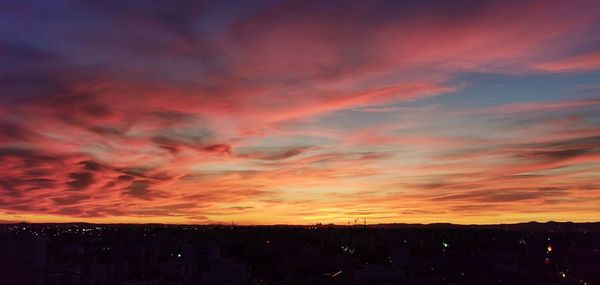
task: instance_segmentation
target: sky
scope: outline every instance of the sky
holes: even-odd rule
[[[600,215],[600,16],[600,1],[86,1],[0,1],[0,221],[129,223],[250,224],[378,223],[509,223],[529,221],[596,221]]]

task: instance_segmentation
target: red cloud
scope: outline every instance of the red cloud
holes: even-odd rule
[[[597,44],[600,8],[596,1],[457,2],[346,2],[336,5],[324,2],[286,1],[258,7],[238,7],[226,15],[212,5],[135,8],[114,3],[100,9],[91,2],[71,8],[83,17],[58,19],[51,11],[40,9],[35,18],[23,14],[18,25],[0,25],[0,32],[7,35],[0,45],[0,220],[17,220],[16,216],[113,220],[119,217],[178,222],[237,221],[255,223],[332,221],[342,222],[360,215],[384,222],[425,217],[474,222],[510,221],[513,214],[528,213],[531,202],[547,213],[570,213],[583,220],[599,197],[588,189],[596,189],[599,157],[598,99],[575,99],[521,103],[480,108],[477,103],[497,95],[474,94],[471,107],[459,107],[451,95],[423,109],[405,103],[458,92],[470,86],[461,82],[464,73],[538,74],[592,71],[600,68]],[[37,9],[21,3],[24,12]],[[162,11],[183,11],[175,17]],[[432,206],[430,201],[445,201]]]

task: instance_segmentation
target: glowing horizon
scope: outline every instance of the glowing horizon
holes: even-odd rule
[[[0,221],[57,222],[85,222],[286,224],[349,223],[367,218],[368,223],[435,223],[482,224],[536,221],[596,221],[600,214],[600,29],[600,4],[596,1],[522,1],[518,3],[469,1],[445,2],[362,1],[318,2],[305,1],[207,2],[131,2],[81,3],[65,1],[22,3],[0,3]]]

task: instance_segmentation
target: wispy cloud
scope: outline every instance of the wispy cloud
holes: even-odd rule
[[[131,3],[112,1],[104,3],[41,2],[0,4],[0,220],[166,221],[171,222],[309,223],[322,220],[343,223],[362,217],[378,222],[407,221],[501,222],[539,218],[542,212],[546,218],[588,220],[597,213],[600,155],[598,89],[576,86],[598,86],[600,6],[594,1],[451,2],[435,1],[328,2],[294,1],[242,3],[225,2]],[[493,84],[476,87],[465,74],[484,74],[505,84],[501,91]],[[560,90],[547,95],[548,85]]]

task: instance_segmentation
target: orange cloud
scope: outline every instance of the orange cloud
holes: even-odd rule
[[[202,4],[163,3],[143,8],[124,3],[110,3],[100,9],[95,3],[46,7],[20,3],[0,13],[0,65],[0,220],[61,221],[123,221],[191,223],[234,222],[251,224],[332,222],[343,223],[366,217],[372,222],[507,222],[534,219],[589,220],[598,213],[599,127],[597,90],[572,90],[572,81],[593,86],[598,82],[588,77],[600,66],[597,46],[600,6],[595,1],[453,2],[337,2],[286,1],[267,4],[220,3]],[[546,79],[549,89],[526,89],[521,81],[536,76]],[[489,76],[501,83],[494,85],[471,78],[475,74]],[[57,17],[74,12],[81,17]],[[176,17],[163,11],[180,11]],[[11,22],[18,10],[18,24]]]

